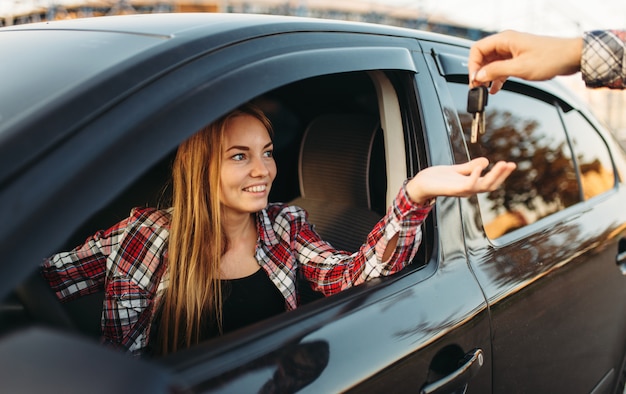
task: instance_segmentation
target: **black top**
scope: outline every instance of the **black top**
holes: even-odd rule
[[[278,314],[285,311],[285,300],[283,296],[267,275],[265,271],[261,268],[249,276],[237,279],[221,280],[223,303],[223,333],[227,333]],[[159,354],[160,342],[158,340],[161,321],[161,309],[155,313],[151,329],[147,354]],[[214,317],[206,317],[202,324],[203,328],[200,337],[200,342],[220,335]],[[183,344],[185,341],[181,338],[179,343]]]
[[[252,275],[242,278],[221,281],[223,298],[223,332],[226,333],[270,317],[285,311],[285,300],[283,296],[267,275],[263,269],[259,269]]]

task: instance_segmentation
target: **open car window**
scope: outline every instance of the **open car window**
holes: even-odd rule
[[[386,211],[407,176],[407,164],[405,136],[397,94],[387,72],[379,71],[366,71],[325,75],[301,80],[255,96],[251,100],[261,108],[271,120],[274,130],[274,155],[279,171],[273,185],[269,202],[282,202],[300,206],[308,211],[310,221],[323,238],[339,249],[353,252],[364,242],[367,235]],[[151,167],[112,201],[93,215],[59,247],[58,251],[71,250],[97,231],[106,229],[127,217],[134,207],[168,208],[171,203],[171,167],[175,150]],[[13,328],[3,324],[2,330],[13,329],[23,324],[42,323],[38,318],[57,325],[66,325],[95,340],[99,337],[104,294],[100,291],[63,304],[60,310],[50,313],[49,299],[40,296],[44,290],[38,283],[27,282],[16,294],[12,294],[6,302],[14,307],[10,316],[5,313],[0,316],[0,322],[11,320]],[[301,283],[301,305],[320,299],[321,295],[310,291]],[[68,316],[70,321],[53,315],[57,312]],[[422,260],[416,261],[416,265],[426,264],[422,255]],[[432,235],[423,239],[432,242]],[[26,296],[28,305],[23,305]]]

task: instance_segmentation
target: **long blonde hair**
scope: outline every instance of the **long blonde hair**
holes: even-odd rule
[[[188,347],[199,342],[202,323],[206,318],[212,324],[217,324],[218,331],[222,333],[222,302],[220,282],[220,261],[228,246],[228,241],[224,235],[221,218],[220,187],[220,177],[222,157],[222,145],[228,121],[236,116],[250,115],[261,121],[272,137],[271,123],[261,110],[250,104],[246,104],[200,130],[180,145],[173,164],[172,175],[173,185],[172,218],[169,237],[168,256],[169,283],[162,300],[160,336],[162,354],[173,352],[182,347]]]

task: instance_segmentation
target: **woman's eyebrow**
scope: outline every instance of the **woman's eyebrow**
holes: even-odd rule
[[[226,152],[230,151],[231,150],[240,150],[249,151],[250,149],[249,147],[245,146],[234,145],[227,149],[226,148]]]
[[[247,146],[235,145],[225,150],[227,152],[231,150],[238,150],[249,151],[250,149],[251,148]],[[264,145],[263,149],[265,149],[273,145],[273,141],[271,141]]]

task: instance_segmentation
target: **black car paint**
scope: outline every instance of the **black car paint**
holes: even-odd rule
[[[612,368],[623,360],[626,341],[622,333],[626,332],[626,317],[619,313],[607,313],[607,308],[617,311],[626,311],[626,289],[623,285],[624,278],[615,275],[616,262],[626,214],[620,207],[626,196],[620,188],[570,208],[491,243],[484,235],[481,223],[470,219],[464,222],[469,261],[490,305],[494,365],[493,392],[505,392],[514,387],[522,387],[529,392],[611,392],[611,383],[621,372]],[[532,96],[541,96],[546,102],[554,102],[568,111],[571,107],[555,90],[532,91],[532,87],[522,87]],[[479,218],[478,206],[470,201],[462,201],[465,218]],[[467,157],[467,152],[463,146],[454,143],[455,157]],[[608,135],[605,140],[614,152],[619,152],[619,147]],[[581,110],[590,119],[594,119],[582,106]],[[584,365],[570,360],[589,360]],[[598,130],[602,128],[597,122],[591,121]],[[618,154],[615,159],[624,163]],[[442,92],[448,90],[441,84]]]
[[[479,347],[485,353],[482,367],[469,383],[467,392],[504,392],[530,386],[538,392],[557,392],[569,378],[575,391],[591,392],[594,388],[576,386],[579,378],[599,384],[619,366],[626,349],[626,314],[613,314],[611,320],[590,320],[585,332],[597,332],[598,340],[589,346],[580,343],[573,325],[591,314],[612,316],[597,306],[625,311],[623,294],[612,293],[625,282],[614,262],[618,239],[625,234],[626,217],[617,215],[625,192],[620,184],[616,190],[520,231],[509,242],[488,242],[481,228],[475,199],[440,198],[432,215],[437,236],[433,258],[427,265],[371,282],[208,343],[158,361],[153,374],[165,376],[156,392],[168,385],[185,390],[247,392],[270,387],[313,392],[355,392],[414,391],[456,372],[464,355]],[[400,88],[420,106],[416,108],[402,102],[407,129],[416,134],[407,137],[410,174],[420,169],[418,162],[427,159],[430,165],[467,161],[466,148],[437,58],[438,52],[465,56],[467,42],[385,27],[292,19],[243,17],[180,15],[151,18],[134,17],[135,23],[117,25],[117,19],[83,21],[60,26],[153,35],[164,43],[119,66],[122,78],[108,73],[94,80],[89,90],[49,103],[42,115],[0,133],[2,168],[0,199],[1,215],[8,224],[0,232],[1,244],[0,288],[5,295],[34,268],[41,257],[51,253],[83,222],[195,130],[241,102],[285,84],[321,73],[333,73],[355,70],[401,70],[413,76],[414,85]],[[93,356],[92,362],[104,371],[120,371],[112,354],[90,348],[81,338],[66,339]],[[281,376],[281,369],[303,357],[318,377]],[[37,364],[37,352],[60,351],[48,341],[39,340],[24,363],[35,369],[51,366]],[[25,381],[6,370],[2,380],[4,387],[46,387],[46,382]],[[543,314],[563,310],[562,326],[545,333]],[[73,376],[65,388],[89,387],[93,375]],[[11,344],[27,335],[18,332],[1,340],[10,351],[0,353],[4,361],[10,356]],[[204,22],[212,21],[215,35],[202,39]],[[174,33],[166,31],[170,20],[189,27]],[[21,140],[20,126],[42,139]],[[72,374],[60,365],[52,365],[51,373]],[[586,285],[575,293],[565,291],[570,283]],[[147,364],[140,360],[122,366],[127,370]],[[48,338],[49,333],[29,331],[28,335]],[[122,382],[135,382],[136,375],[122,377]],[[511,268],[504,277],[498,268],[503,265]],[[552,357],[550,370],[541,364]]]

